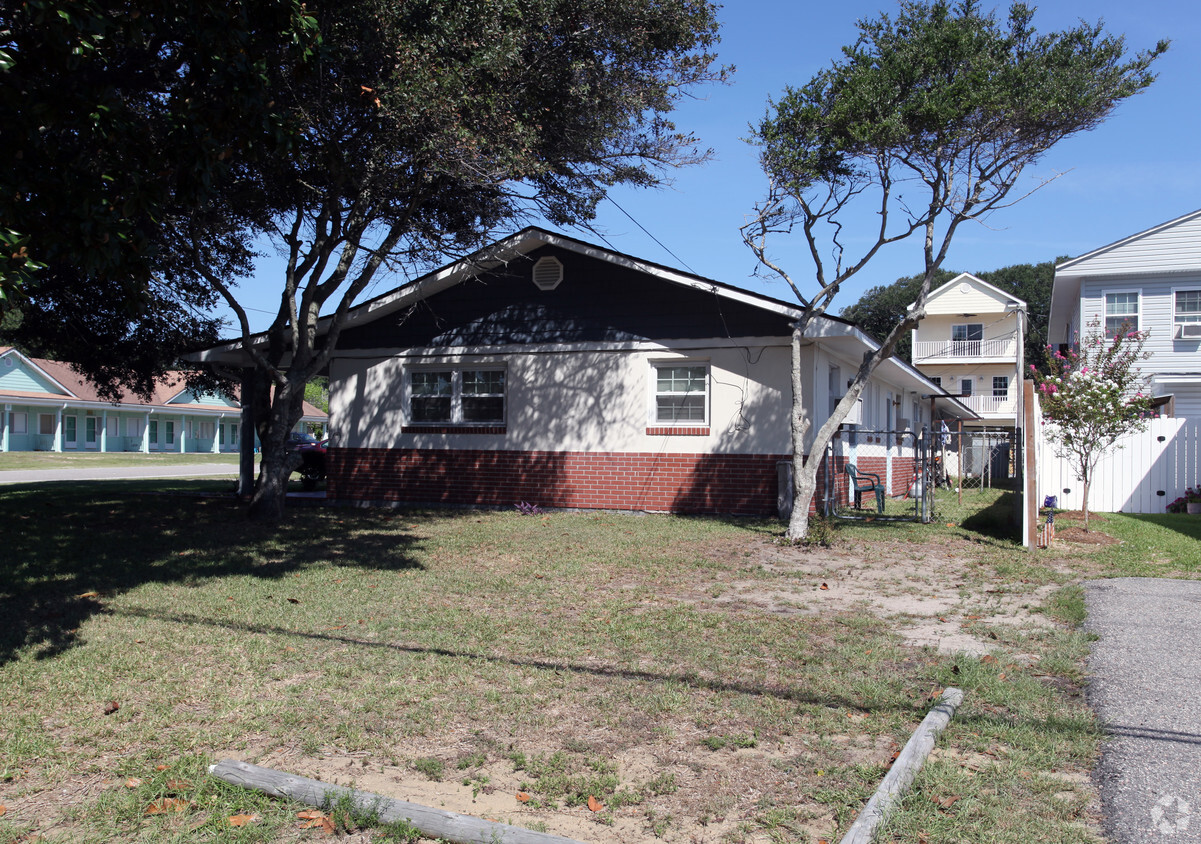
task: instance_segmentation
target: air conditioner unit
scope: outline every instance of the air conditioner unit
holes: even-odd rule
[[[1201,323],[1186,323],[1179,326],[1179,337],[1190,339],[1201,339]]]

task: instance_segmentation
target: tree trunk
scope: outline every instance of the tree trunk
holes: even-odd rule
[[[791,364],[792,402],[790,416],[790,428],[792,448],[793,487],[792,506],[788,528],[785,535],[788,540],[794,542],[804,541],[807,537],[809,526],[809,506],[815,490],[816,474],[807,471],[804,455],[804,442],[810,423],[804,400],[801,367],[801,342],[803,329],[794,325],[791,341]]]
[[[271,398],[265,420],[257,422],[262,455],[259,476],[248,512],[250,520],[265,522],[279,522],[285,513],[287,487],[291,475],[300,463],[299,455],[287,452],[287,435],[303,414],[303,383],[297,388],[290,376],[284,385],[277,385]],[[263,406],[263,395],[256,396],[259,408]],[[263,391],[264,385],[260,382],[258,389]],[[256,412],[256,421],[260,418]]]
[[[1089,532],[1089,508],[1088,499],[1091,480],[1086,473],[1083,483],[1083,501],[1082,505],[1083,519],[1083,529],[1086,533]]]

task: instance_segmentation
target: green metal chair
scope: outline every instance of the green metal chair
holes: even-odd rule
[[[862,493],[875,492],[877,511],[881,515],[884,511],[884,502],[885,488],[880,479],[879,475],[874,473],[860,472],[854,463],[846,463],[843,471],[848,476],[850,488],[853,494],[855,508],[861,508]]]

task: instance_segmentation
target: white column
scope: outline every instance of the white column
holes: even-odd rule
[[[9,420],[12,408],[12,404],[5,404],[3,408],[3,412],[0,416],[0,452],[8,452],[10,448],[10,435]]]
[[[55,452],[63,452],[63,412],[62,408],[56,408],[56,421],[53,448],[51,449]]]
[[[107,411],[102,411],[100,419],[100,430],[99,434],[100,448],[100,452],[107,452]]]
[[[140,450],[143,453],[149,453],[149,424],[151,412],[147,410],[143,423],[142,440]]]
[[[221,428],[223,417],[218,417],[214,424],[213,443],[212,441],[211,452],[215,454],[219,453],[220,451]]]
[[[180,420],[180,453],[187,453],[186,441],[187,435],[187,422],[185,416],[181,415]]]

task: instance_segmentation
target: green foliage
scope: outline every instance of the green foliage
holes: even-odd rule
[[[916,301],[924,279],[924,273],[899,279],[891,284],[875,286],[867,291],[858,302],[843,309],[841,316],[854,322],[879,343],[885,340],[896,325],[904,319],[908,307]],[[911,337],[907,332],[899,337],[893,353],[909,364],[912,360]],[[953,271],[939,269],[932,279],[932,286],[937,287],[959,274]]]
[[[1018,2],[1011,6],[1006,26],[972,0],[924,2],[902,2],[895,20],[885,15],[858,23],[859,40],[843,50],[843,58],[799,88],[790,88],[756,131],[768,173],[798,195],[821,183],[847,186],[878,180],[877,169],[881,155],[889,172],[898,167],[934,176],[958,172],[968,180],[938,205],[979,202],[983,195],[971,193],[976,180],[1008,187],[1013,175],[1064,137],[1099,126],[1120,101],[1141,91],[1155,79],[1148,67],[1167,47],[1166,41],[1126,61],[1124,39],[1105,34],[1100,24],[1087,24],[1059,33],[1039,35],[1031,25],[1034,9]],[[992,165],[981,173],[962,172],[961,165],[972,160]],[[925,216],[920,205],[913,213]]]
[[[1153,397],[1145,392],[1146,382],[1137,365],[1150,355],[1143,350],[1148,332],[1118,330],[1109,338],[1102,332],[1099,320],[1094,320],[1079,347],[1065,353],[1056,351],[1049,358],[1050,373],[1044,376],[1034,371],[1044,420],[1051,423],[1044,431],[1059,454],[1069,461],[1084,489],[1084,528],[1088,529],[1088,494],[1095,466],[1101,455],[1113,448],[1122,436],[1145,429],[1148,416],[1153,415]]]
[[[304,400],[315,407],[327,413],[329,412],[329,376],[317,376],[308,382],[305,386]]]
[[[0,228],[21,242],[0,261],[0,299],[9,299],[19,287],[24,320],[9,339],[36,354],[72,361],[104,389],[121,383],[148,394],[155,374],[172,365],[181,352],[216,340],[219,324],[206,315],[216,295],[202,280],[177,235],[182,228],[206,233],[206,265],[222,273],[245,270],[251,255],[237,233],[245,219],[209,205],[217,197],[238,190],[246,164],[281,153],[289,144],[294,127],[291,117],[276,108],[265,82],[268,68],[281,63],[299,67],[311,53],[317,33],[300,0],[251,0],[140,4],[136,9],[103,0],[32,0],[6,5],[0,13],[0,105],[5,117],[0,156],[11,164],[0,173]]]
[[[789,87],[752,132],[769,184],[768,194],[741,232],[761,263],[788,283],[805,309],[793,329],[799,333],[829,308],[844,283],[867,265],[880,249],[921,232],[921,274],[913,309],[895,322],[877,350],[867,353],[851,387],[815,433],[793,429],[795,453],[822,451],[876,369],[924,313],[925,301],[960,225],[1005,207],[1022,171],[1063,138],[1099,126],[1121,102],[1154,82],[1150,67],[1168,44],[1127,57],[1124,39],[1106,34],[1101,25],[1084,23],[1065,31],[1040,36],[1032,27],[1033,8],[1017,2],[1003,24],[973,0],[904,1],[896,15],[859,21],[857,41],[843,48],[841,58],[799,87]],[[771,236],[801,234],[814,267],[815,291],[806,290],[770,257],[767,242]],[[797,466],[797,496],[787,536],[804,539],[817,468]],[[869,237],[847,217],[860,210],[873,215],[875,232]],[[794,390],[795,415],[802,416],[808,398]],[[857,253],[848,253],[847,231],[856,231]]]

